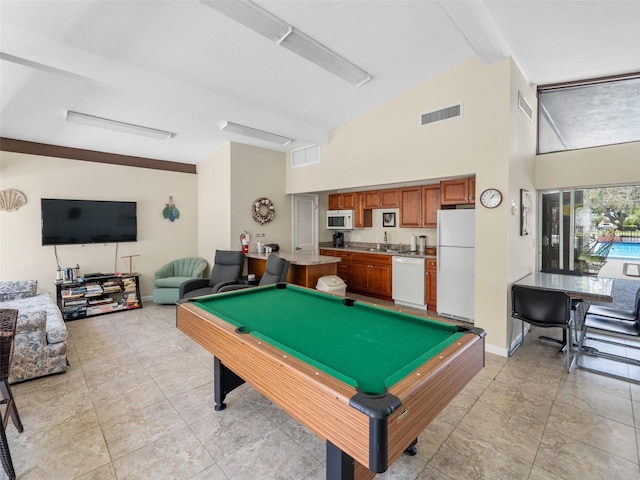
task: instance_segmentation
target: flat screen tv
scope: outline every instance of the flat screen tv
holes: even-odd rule
[[[58,245],[123,242],[137,242],[137,202],[51,199],[43,198],[41,202],[42,236],[42,245]]]

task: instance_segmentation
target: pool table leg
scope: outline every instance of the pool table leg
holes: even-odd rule
[[[214,357],[214,388],[215,410],[220,411],[225,409],[226,405],[224,402],[227,394],[245,382],[244,380],[227,367],[216,357]]]
[[[415,456],[417,453],[416,444],[417,446],[417,438],[405,449],[404,454],[408,456]]]
[[[328,440],[326,442],[326,479],[345,480],[354,480],[355,464],[354,459]]]

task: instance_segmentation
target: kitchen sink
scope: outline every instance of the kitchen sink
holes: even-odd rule
[[[386,248],[388,249],[382,249],[370,248],[369,251],[374,252],[381,252],[390,253],[394,254],[405,253],[409,251],[408,249],[392,249]]]

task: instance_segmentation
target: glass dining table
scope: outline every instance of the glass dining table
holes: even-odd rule
[[[609,303],[613,302],[613,285],[614,279],[600,277],[571,275],[556,273],[536,272],[528,275],[515,282],[515,284],[544,290],[563,291],[572,299],[579,299],[588,302],[595,301]]]
[[[543,272],[534,272],[518,280],[513,284],[530,288],[551,291],[562,291],[572,300],[572,307],[577,312],[576,328],[580,330],[584,314],[592,301],[607,303],[613,302],[613,279],[593,276],[584,276]],[[508,323],[508,337],[511,342],[513,331],[513,322]],[[567,343],[567,332],[563,330],[563,352]],[[508,356],[512,355],[519,346],[509,348]],[[572,345],[576,345],[578,341],[572,341]],[[549,341],[549,337],[540,337]]]

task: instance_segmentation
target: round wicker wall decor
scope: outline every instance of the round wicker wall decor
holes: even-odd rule
[[[275,218],[275,208],[273,204],[269,199],[265,197],[261,197],[254,201],[252,208],[253,213],[253,217],[255,221],[261,224],[267,223],[271,221]]]

